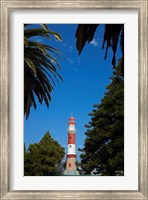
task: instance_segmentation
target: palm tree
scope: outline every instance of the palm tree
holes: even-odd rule
[[[108,48],[110,48],[111,47],[113,52],[112,63],[113,68],[115,68],[116,64],[116,56],[117,46],[119,42],[122,54],[122,61],[121,65],[122,75],[124,75],[124,24],[105,24],[104,38],[103,39],[102,49],[104,49],[104,48],[106,44],[105,58],[104,56],[105,60],[107,58]],[[99,24],[79,24],[77,29],[76,32],[76,46],[79,53],[79,55],[82,51],[87,41],[89,43],[93,40],[97,27],[98,29]]]
[[[51,92],[52,92],[55,85],[55,80],[58,81],[58,79],[63,79],[57,71],[57,69],[61,67],[60,66],[55,56],[61,59],[61,52],[57,49],[49,45],[38,41],[45,41],[45,39],[50,40],[52,35],[56,40],[62,41],[60,40],[62,40],[61,36],[57,33],[48,29],[48,26],[44,24],[37,25],[37,26],[33,25],[33,27],[28,24],[24,25],[24,114],[27,120],[28,118],[30,113],[30,109],[32,105],[36,110],[37,103],[36,105],[37,99],[41,105],[43,101],[46,103],[47,107],[49,107],[49,103],[51,100]],[[40,37],[40,39],[38,38],[36,37]]]

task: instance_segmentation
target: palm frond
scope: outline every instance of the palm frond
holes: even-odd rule
[[[26,117],[27,120],[30,114],[30,108],[33,106],[35,110],[37,106],[37,99],[41,105],[44,101],[46,105],[48,108],[51,101],[51,92],[53,91],[55,84],[55,80],[59,83],[59,79],[63,80],[61,76],[58,72],[57,69],[61,68],[59,63],[55,57],[55,56],[61,59],[61,52],[57,49],[49,45],[36,41],[35,38],[37,36],[41,37],[42,39],[47,38],[49,41],[52,35],[56,40],[62,41],[60,40],[62,40],[61,36],[57,33],[48,29],[48,26],[45,24],[41,24],[39,25],[43,28],[28,28],[27,29],[28,25],[25,26],[24,35],[24,113]],[[34,39],[31,38],[34,37]]]
[[[36,68],[33,61],[31,59],[27,58],[24,57],[24,60],[30,69],[32,69],[32,70],[34,74],[35,77],[37,73]]]
[[[115,67],[116,63],[116,55],[117,47],[119,40],[120,37],[120,45],[122,53],[123,63],[124,61],[124,49],[123,51],[124,43],[124,24],[105,24],[104,38],[103,39],[102,50],[105,46],[105,54],[104,58],[106,59],[107,57],[108,49],[111,48],[113,53],[112,60],[112,64],[113,68]],[[79,24],[77,29],[76,32],[76,46],[79,54],[81,53],[86,43],[88,42],[88,43],[93,40],[96,29],[99,25],[100,24]],[[124,76],[124,65],[122,65],[122,70]]]
[[[80,54],[83,49],[83,48],[85,45],[87,41],[88,43],[92,41],[93,38],[97,27],[98,27],[98,24],[82,24],[78,26],[76,33],[76,39],[77,37],[76,43],[77,49],[79,53]]]

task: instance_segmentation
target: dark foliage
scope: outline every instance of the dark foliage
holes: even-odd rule
[[[89,173],[105,176],[110,176],[123,175],[124,171],[124,81],[121,75],[121,70],[120,66],[122,61],[120,59],[119,65],[115,68],[114,73],[111,79],[111,83],[107,87],[107,91],[105,95],[100,104],[95,104],[93,110],[90,114],[91,118],[90,122],[86,126],[87,130],[85,133],[86,137],[83,149],[78,149],[82,152],[81,157],[81,162],[79,167],[81,174],[91,174]]]
[[[28,150],[24,149],[24,175],[27,176],[43,176],[62,175],[63,173],[63,165],[62,160],[65,154],[64,149],[64,148],[60,146],[57,141],[53,140],[49,132],[47,132],[39,143],[32,144],[30,145]]]

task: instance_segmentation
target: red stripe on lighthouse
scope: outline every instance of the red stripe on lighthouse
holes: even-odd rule
[[[68,134],[68,144],[75,144],[75,134]]]
[[[71,124],[75,125],[75,122],[73,121],[69,121],[69,126]]]
[[[76,154],[67,154],[67,158],[74,157],[76,158]]]

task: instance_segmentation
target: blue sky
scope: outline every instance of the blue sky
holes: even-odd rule
[[[63,82],[59,80],[59,83],[57,83],[52,94],[52,101],[48,109],[45,104],[41,105],[37,103],[37,109],[31,108],[31,112],[28,120],[24,120],[24,141],[27,147],[32,143],[36,143],[40,141],[46,132],[49,131],[53,138],[59,142],[67,151],[67,128],[68,120],[72,113],[75,118],[76,122],[76,149],[83,147],[85,138],[84,134],[87,129],[83,126],[89,122],[90,118],[88,114],[92,111],[93,105],[100,102],[104,95],[106,85],[110,83],[109,77],[110,78],[113,70],[111,65],[112,53],[111,49],[108,51],[108,55],[107,60],[104,60],[105,49],[101,50],[104,30],[104,26],[102,25],[98,28],[95,34],[93,41],[85,46],[81,54],[79,56],[76,48],[76,44],[75,33],[77,28],[77,24],[49,24],[48,27],[52,30],[59,33],[62,38],[62,42],[56,41],[53,37],[50,42],[50,45],[59,49],[63,53],[62,60],[63,61],[59,61],[62,69],[58,71],[63,78]],[[121,58],[120,57],[121,53],[118,49],[117,55],[117,59]],[[42,42],[46,42],[39,38],[38,37],[38,41]],[[80,154],[77,150],[78,159]]]

